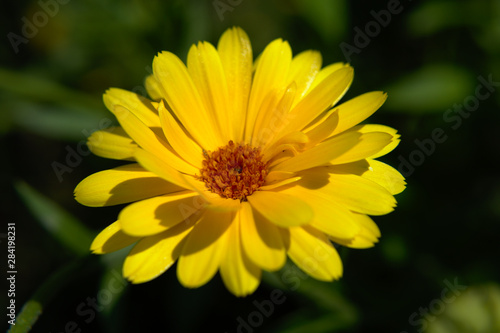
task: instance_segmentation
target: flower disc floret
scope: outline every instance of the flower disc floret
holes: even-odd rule
[[[219,148],[213,152],[207,151],[204,152],[203,168],[200,171],[200,176],[196,177],[204,182],[206,186],[211,192],[219,194],[222,198],[228,198],[243,201],[260,187],[264,184],[268,171],[268,165],[262,161],[262,155],[259,148],[256,148],[249,145],[236,144],[232,141],[229,141],[228,145]]]

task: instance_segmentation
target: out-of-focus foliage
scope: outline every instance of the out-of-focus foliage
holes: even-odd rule
[[[447,108],[463,98],[474,89],[472,77],[466,70],[449,65],[427,65],[404,77],[392,84],[386,89],[391,92],[391,99],[387,102],[386,109],[408,113],[443,112],[442,110]]]
[[[2,191],[1,220],[16,222],[17,310],[26,302],[43,310],[32,332],[62,332],[70,322],[85,332],[146,332],[161,327],[170,332],[198,332],[206,329],[228,332],[412,332],[425,328],[427,333],[470,332],[498,332],[499,287],[498,250],[500,191],[498,160],[500,109],[500,2],[496,0],[422,1],[235,0],[103,1],[26,0],[5,2],[1,14],[4,42],[0,47],[0,147],[4,153],[0,166]],[[346,98],[374,90],[388,91],[388,101],[369,121],[398,128],[403,142],[383,160],[399,169],[407,177],[408,189],[397,197],[398,206],[393,214],[374,218],[383,233],[379,244],[372,249],[360,251],[340,248],[345,276],[332,284],[310,280],[292,265],[268,275],[255,294],[241,300],[231,296],[217,277],[203,288],[191,290],[179,286],[174,267],[153,282],[130,286],[120,278],[122,259],[127,250],[99,258],[90,256],[72,265],[76,258],[86,254],[93,235],[115,220],[122,207],[86,208],[73,201],[73,190],[80,180],[96,171],[116,166],[121,163],[92,156],[85,147],[85,140],[93,131],[112,126],[115,120],[102,104],[102,92],[113,86],[145,95],[144,78],[151,73],[151,62],[157,52],[168,49],[184,60],[191,44],[203,39],[215,43],[222,32],[233,25],[241,26],[251,38],[255,57],[274,37],[289,40],[295,54],[308,48],[321,51],[325,65],[338,61],[351,62],[357,74]],[[433,308],[452,281],[468,287],[440,312]],[[282,303],[269,305],[270,295],[275,290],[282,293]],[[419,311],[428,307],[434,321]],[[6,306],[4,298],[0,298],[0,307]]]
[[[500,332],[500,287],[496,284],[490,284],[486,285],[469,287],[460,298],[447,306],[445,304],[438,317],[431,321],[429,323],[426,333],[463,333],[486,332]]]
[[[78,255],[86,255],[88,252],[88,246],[92,239],[93,235],[88,229],[72,216],[65,211],[55,203],[45,198],[25,183],[19,182],[15,184],[16,189],[24,204],[37,219],[42,226],[56,239],[60,242],[63,247],[70,250]]]

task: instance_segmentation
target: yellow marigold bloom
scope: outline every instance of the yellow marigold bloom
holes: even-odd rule
[[[177,261],[177,276],[182,285],[192,288],[205,284],[219,271],[227,288],[237,296],[249,295],[258,287],[262,270],[277,271],[284,265],[287,256],[306,273],[319,280],[331,281],[342,276],[342,262],[332,242],[352,248],[369,248],[380,238],[379,229],[369,216],[391,213],[396,204],[394,195],[404,190],[406,182],[397,170],[375,159],[393,150],[400,141],[395,129],[380,125],[357,125],[377,110],[385,102],[386,94],[380,91],[370,92],[337,105],[353,80],[353,70],[348,64],[336,63],[322,68],[321,54],[315,51],[306,51],[294,56],[288,43],[280,39],[271,42],[254,63],[250,41],[242,28],[231,28],[223,34],[216,48],[205,41],[191,47],[186,65],[171,52],[162,52],[153,59],[153,74],[146,79],[146,88],[152,100],[114,87],[104,94],[104,103],[117,118],[121,126],[93,133],[87,142],[95,155],[133,162],[88,176],[75,189],[76,200],[87,206],[105,206],[129,203],[120,213],[117,220],[98,235],[90,247],[93,252],[99,254],[111,252],[136,243],[124,262],[123,275],[134,283],[146,282],[160,275]]]

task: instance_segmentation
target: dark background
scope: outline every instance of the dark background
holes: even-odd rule
[[[207,330],[222,332],[419,332],[438,333],[500,332],[499,243],[500,191],[499,172],[500,1],[331,1],[323,0],[117,1],[39,1],[10,1],[2,4],[2,33],[0,80],[1,216],[0,242],[2,269],[7,259],[6,223],[16,223],[16,306],[18,311],[51,276],[56,279],[34,298],[48,300],[32,332],[154,332],[158,326],[167,332],[199,332]],[[397,168],[407,177],[408,188],[397,197],[399,207],[390,215],[374,218],[383,233],[379,244],[368,250],[341,249],[345,272],[340,282],[319,283],[288,266],[276,274],[266,274],[257,292],[243,299],[236,298],[227,291],[218,276],[201,289],[187,290],[176,281],[175,266],[150,283],[124,286],[118,278],[125,252],[100,257],[87,255],[90,240],[102,229],[113,221],[122,207],[92,208],[79,205],[73,198],[73,188],[87,175],[121,164],[88,154],[84,142],[90,133],[107,125],[112,118],[100,99],[107,87],[118,87],[143,93],[143,79],[150,73],[152,60],[157,51],[170,50],[185,59],[189,46],[201,39],[215,44],[223,31],[234,24],[242,27],[250,37],[256,57],[271,40],[280,37],[289,41],[295,54],[308,48],[321,51],[324,65],[339,61],[350,62],[356,74],[346,99],[371,90],[388,91],[388,101],[369,121],[397,128],[403,140],[397,149],[382,159]],[[8,285],[3,282],[0,306],[5,310]],[[98,297],[95,311],[87,300]],[[0,320],[7,327],[7,316]]]

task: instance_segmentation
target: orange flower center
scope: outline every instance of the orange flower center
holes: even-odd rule
[[[203,160],[203,167],[200,171],[201,175],[195,177],[204,182],[206,186],[211,192],[219,194],[222,198],[229,198],[242,201],[246,201],[246,197],[250,195],[263,185],[268,172],[268,165],[262,161],[262,155],[259,148],[255,148],[248,145],[234,144],[234,141],[229,141],[228,145],[218,148],[215,152],[204,151],[205,160]]]

